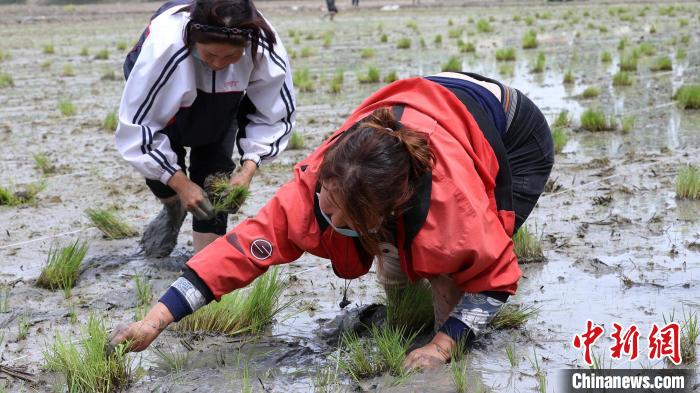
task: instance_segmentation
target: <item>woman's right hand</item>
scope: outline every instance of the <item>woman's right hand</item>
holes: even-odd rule
[[[128,342],[127,351],[138,352],[142,351],[148,347],[170,323],[175,319],[166,306],[159,302],[147,313],[147,315],[140,321],[129,324],[120,324],[114,329],[110,335],[109,344],[111,350],[121,343]]]
[[[192,212],[199,220],[207,220],[213,218],[213,209],[203,189],[188,178],[183,172],[179,170],[172,176],[168,182],[168,186],[175,190],[179,197],[181,204],[186,210]]]

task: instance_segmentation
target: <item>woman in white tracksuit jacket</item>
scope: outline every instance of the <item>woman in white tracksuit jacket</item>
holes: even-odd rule
[[[202,188],[207,175],[223,172],[231,174],[230,183],[248,186],[258,166],[278,155],[285,148],[295,121],[295,100],[290,67],[286,53],[277,34],[249,0],[175,0],[165,4],[156,13],[134,49],[128,54],[124,64],[126,83],[120,104],[119,121],[115,137],[117,149],[130,164],[145,176],[147,185],[164,204],[163,210],[145,229],[142,242],[146,256],[168,256],[176,244],[178,233],[187,211],[193,212],[193,243],[195,253],[226,231],[227,214],[213,215]],[[241,157],[240,169],[234,173],[235,165],[232,159],[234,143]],[[190,147],[189,179],[185,171],[185,147]]]

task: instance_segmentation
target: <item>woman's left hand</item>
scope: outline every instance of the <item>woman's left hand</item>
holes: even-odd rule
[[[454,341],[445,334],[440,332],[435,336],[431,342],[424,346],[416,349],[410,353],[403,362],[403,366],[405,370],[420,369],[435,369],[447,363],[451,359],[450,352],[454,345]]]
[[[252,161],[246,160],[239,169],[231,177],[229,183],[232,185],[244,186],[242,187],[248,188],[253,177],[257,169],[257,165]]]

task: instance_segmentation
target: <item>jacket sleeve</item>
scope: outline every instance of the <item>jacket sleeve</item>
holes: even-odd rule
[[[254,68],[246,92],[255,109],[247,115],[248,123],[245,127],[245,135],[237,141],[241,152],[241,162],[245,160],[253,160],[257,165],[274,158],[285,149],[295,123],[295,110],[296,102],[292,79],[292,73],[285,49],[276,34],[277,43],[274,47],[274,53],[270,52],[266,44],[260,43],[257,63]]]
[[[173,151],[167,136],[161,132],[185,102],[192,102],[197,94],[194,86],[192,62],[188,60],[189,52],[181,42],[164,42],[157,38],[159,31],[153,30],[146,39],[126,83],[122,96],[119,111],[119,121],[115,135],[115,144],[123,158],[148,179],[159,180],[165,184],[176,171],[180,169],[177,163],[177,156]]]

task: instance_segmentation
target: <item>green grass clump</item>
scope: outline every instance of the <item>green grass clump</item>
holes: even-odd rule
[[[333,36],[332,32],[326,32],[324,35],[323,47],[325,48],[329,48],[331,46],[332,42]]]
[[[434,44],[438,47],[442,46],[443,38],[441,34],[437,34],[434,39]]]
[[[459,28],[454,28],[448,29],[448,38],[452,39],[456,39],[461,38],[464,32],[464,27],[457,27]]]
[[[127,48],[127,43],[122,41],[119,41],[116,46],[117,50],[122,51],[126,50]]]
[[[580,118],[580,122],[583,129],[591,131],[607,131],[615,129],[615,124],[613,119],[609,118],[601,111],[593,109],[586,109],[582,114]]]
[[[538,45],[537,34],[535,30],[529,30],[523,35],[522,40],[522,48],[525,49],[533,49],[538,47]]]
[[[406,334],[411,334],[432,329],[434,324],[434,316],[432,298],[432,292],[429,285],[424,282],[408,283],[402,287],[388,288],[386,292],[384,301],[386,304],[387,310],[386,325],[398,329],[404,329]]]
[[[681,108],[686,109],[700,109],[700,84],[685,84],[679,88],[674,95],[673,98],[678,101]]]
[[[382,33],[380,37],[380,42],[383,43],[387,43],[388,41],[388,35],[386,33]]]
[[[566,84],[573,84],[574,82],[574,76],[571,70],[567,70],[563,77],[563,83]]]
[[[656,58],[650,68],[653,71],[669,71],[673,69],[671,57],[667,56],[662,56],[657,58]]]
[[[534,25],[535,19],[531,16],[527,16],[524,20],[526,25],[529,26],[530,26]]]
[[[79,55],[84,57],[89,56],[89,48],[87,47],[82,47],[79,53]]]
[[[247,293],[238,290],[222,297],[219,302],[213,302],[181,320],[176,327],[179,331],[200,331],[217,332],[230,335],[246,333],[258,333],[264,329],[282,309],[286,308],[288,304],[280,306],[279,300],[284,288],[282,281],[279,276],[279,269],[275,267],[268,272],[254,281]]]
[[[609,51],[604,51],[601,56],[601,61],[604,63],[609,63],[612,61],[612,57]]]
[[[627,116],[622,118],[621,125],[621,131],[626,134],[630,132],[634,126],[637,119],[633,116]]]
[[[109,57],[109,51],[106,49],[102,49],[96,53],[94,57],[94,59],[99,60],[107,60]]]
[[[458,46],[460,53],[471,53],[475,52],[475,45],[471,42],[458,42]]]
[[[361,58],[363,59],[367,59],[372,58],[376,56],[376,50],[373,48],[363,48],[361,52]]]
[[[540,240],[532,233],[530,231],[527,226],[522,226],[513,237],[514,251],[517,256],[520,263],[541,262],[545,260]]]
[[[8,313],[10,310],[10,306],[9,302],[11,290],[10,286],[3,283],[1,284],[0,285],[0,313]]]
[[[51,174],[56,172],[56,167],[52,164],[50,160],[46,155],[42,154],[34,154],[33,157],[35,163],[35,167],[41,174],[46,175]]]
[[[496,329],[502,330],[505,329],[516,329],[521,327],[530,319],[536,316],[539,312],[539,308],[531,306],[525,306],[513,304],[505,304],[497,313],[491,322],[491,326]]]
[[[301,58],[307,58],[313,55],[314,53],[314,52],[313,48],[309,47],[303,47],[301,50],[300,54]]]
[[[44,44],[42,48],[42,52],[45,54],[53,54],[55,53],[55,49],[53,44]]]
[[[117,74],[114,70],[110,69],[106,69],[102,71],[101,80],[115,81],[119,79],[118,78]]]
[[[457,56],[451,56],[448,60],[447,62],[442,64],[441,69],[444,72],[452,71],[453,72],[460,72],[462,69],[462,64],[461,59]]]
[[[115,131],[118,123],[118,119],[117,112],[115,111],[110,111],[105,117],[102,123],[102,128],[107,131]]]
[[[385,75],[383,79],[383,82],[388,84],[398,80],[398,76],[396,71],[391,71]]]
[[[341,92],[343,86],[344,80],[344,72],[341,70],[337,70],[339,71],[336,71],[333,77],[330,82],[329,91],[332,93],[337,94]]]
[[[107,350],[108,334],[103,322],[91,315],[77,345],[72,340],[64,337],[57,333],[53,344],[43,352],[46,368],[63,376],[68,392],[79,392],[106,393],[123,390],[131,383],[131,359],[127,354],[126,343],[120,344],[109,354]]]
[[[38,286],[54,290],[59,289],[63,290],[66,298],[70,297],[71,289],[74,287],[78,277],[80,264],[87,253],[89,247],[87,241],[78,240],[66,247],[60,247],[53,244],[49,251],[46,264],[36,282]]]
[[[634,82],[631,76],[628,72],[622,71],[618,71],[613,77],[613,85],[618,87],[625,86],[631,86]]]
[[[76,76],[75,75],[75,70],[74,66],[71,63],[67,63],[63,65],[61,72],[61,76],[68,77]]]
[[[514,48],[501,48],[496,50],[495,55],[497,61],[513,61],[516,59],[515,50]]]
[[[637,54],[637,56],[643,55],[644,56],[652,56],[656,54],[656,50],[654,46],[651,44],[647,42],[642,42],[634,49],[633,53]]]
[[[481,19],[477,21],[476,26],[478,32],[484,33],[488,33],[493,31],[493,28],[489,21],[485,19]]]
[[[681,48],[678,48],[677,47],[675,56],[676,60],[684,60],[687,56],[685,49]]]
[[[692,165],[681,167],[676,178],[676,197],[680,199],[689,199],[696,200],[700,199],[700,170],[696,167]]]
[[[620,66],[620,71],[636,71],[638,66],[638,56],[633,53],[626,53],[622,55],[621,54],[619,68]]]
[[[404,329],[390,326],[377,327],[373,325],[370,330],[371,336],[364,340],[354,333],[347,333],[343,335],[341,342],[341,353],[339,367],[357,381],[383,373],[388,371],[391,375],[400,377],[406,374],[402,367],[408,349],[411,343],[415,338],[415,333],[407,336]]]
[[[74,103],[68,99],[61,99],[58,103],[58,108],[60,112],[63,116],[68,117],[75,115],[77,111],[77,109]]]
[[[411,46],[411,41],[409,38],[403,37],[399,39],[397,43],[397,49],[409,49]]]
[[[99,229],[107,239],[118,239],[131,237],[136,235],[137,231],[134,229],[112,211],[104,209],[88,208],[85,213],[95,227]]]
[[[692,364],[697,360],[696,349],[697,340],[700,335],[700,325],[698,322],[698,318],[697,314],[690,311],[687,316],[683,310],[684,318],[683,322],[681,325],[681,332],[680,345],[682,361],[685,364]]]
[[[152,287],[150,283],[146,278],[139,276],[134,276],[133,279],[135,285],[136,295],[136,311],[134,316],[134,320],[137,321],[142,320],[146,313],[148,308],[150,305],[153,298]]]
[[[247,187],[238,185],[231,185],[229,178],[225,173],[205,180],[205,189],[211,200],[213,208],[214,214],[217,214],[237,211],[240,207],[250,195],[250,191]],[[288,144],[292,145],[292,138]]]
[[[545,61],[546,61],[544,53],[540,52],[537,57],[535,61],[535,62],[531,68],[531,72],[536,73],[541,73],[544,71],[545,67]]]
[[[306,147],[306,142],[304,137],[303,134],[293,131],[290,137],[289,143],[288,145],[288,149],[293,150],[298,150],[302,149]]]
[[[557,128],[566,127],[569,125],[570,121],[569,115],[567,110],[562,110],[557,116],[553,124],[553,127]]]
[[[376,83],[380,82],[381,78],[380,72],[379,68],[372,66],[368,66],[367,72],[362,74],[357,74],[357,78],[360,83]]]
[[[561,153],[568,141],[568,136],[566,132],[561,128],[554,128],[552,131],[552,137],[555,151],[557,154]]]
[[[341,346],[342,350],[339,364],[340,368],[357,381],[366,378],[374,376],[380,373],[381,366],[377,361],[377,357],[374,349],[367,340],[362,340],[355,332],[344,334],[341,341]]]
[[[296,69],[293,73],[293,83],[295,88],[301,92],[313,92],[315,89],[315,83],[312,77],[308,68],[302,67],[303,68]]]
[[[601,92],[600,88],[596,86],[588,86],[582,93],[582,97],[587,99],[590,98],[594,98],[599,96]]]
[[[5,72],[0,72],[0,88],[13,87],[15,86],[14,80],[11,75]]]
[[[412,20],[408,22],[407,21],[406,27],[410,29],[414,32],[418,33],[419,32],[419,28],[417,22]]]
[[[45,181],[39,181],[41,182],[31,183],[26,185],[21,189],[14,191],[14,192],[4,187],[0,187],[0,205],[15,206],[26,204],[32,204],[36,202],[36,195],[45,189],[46,185]]]

